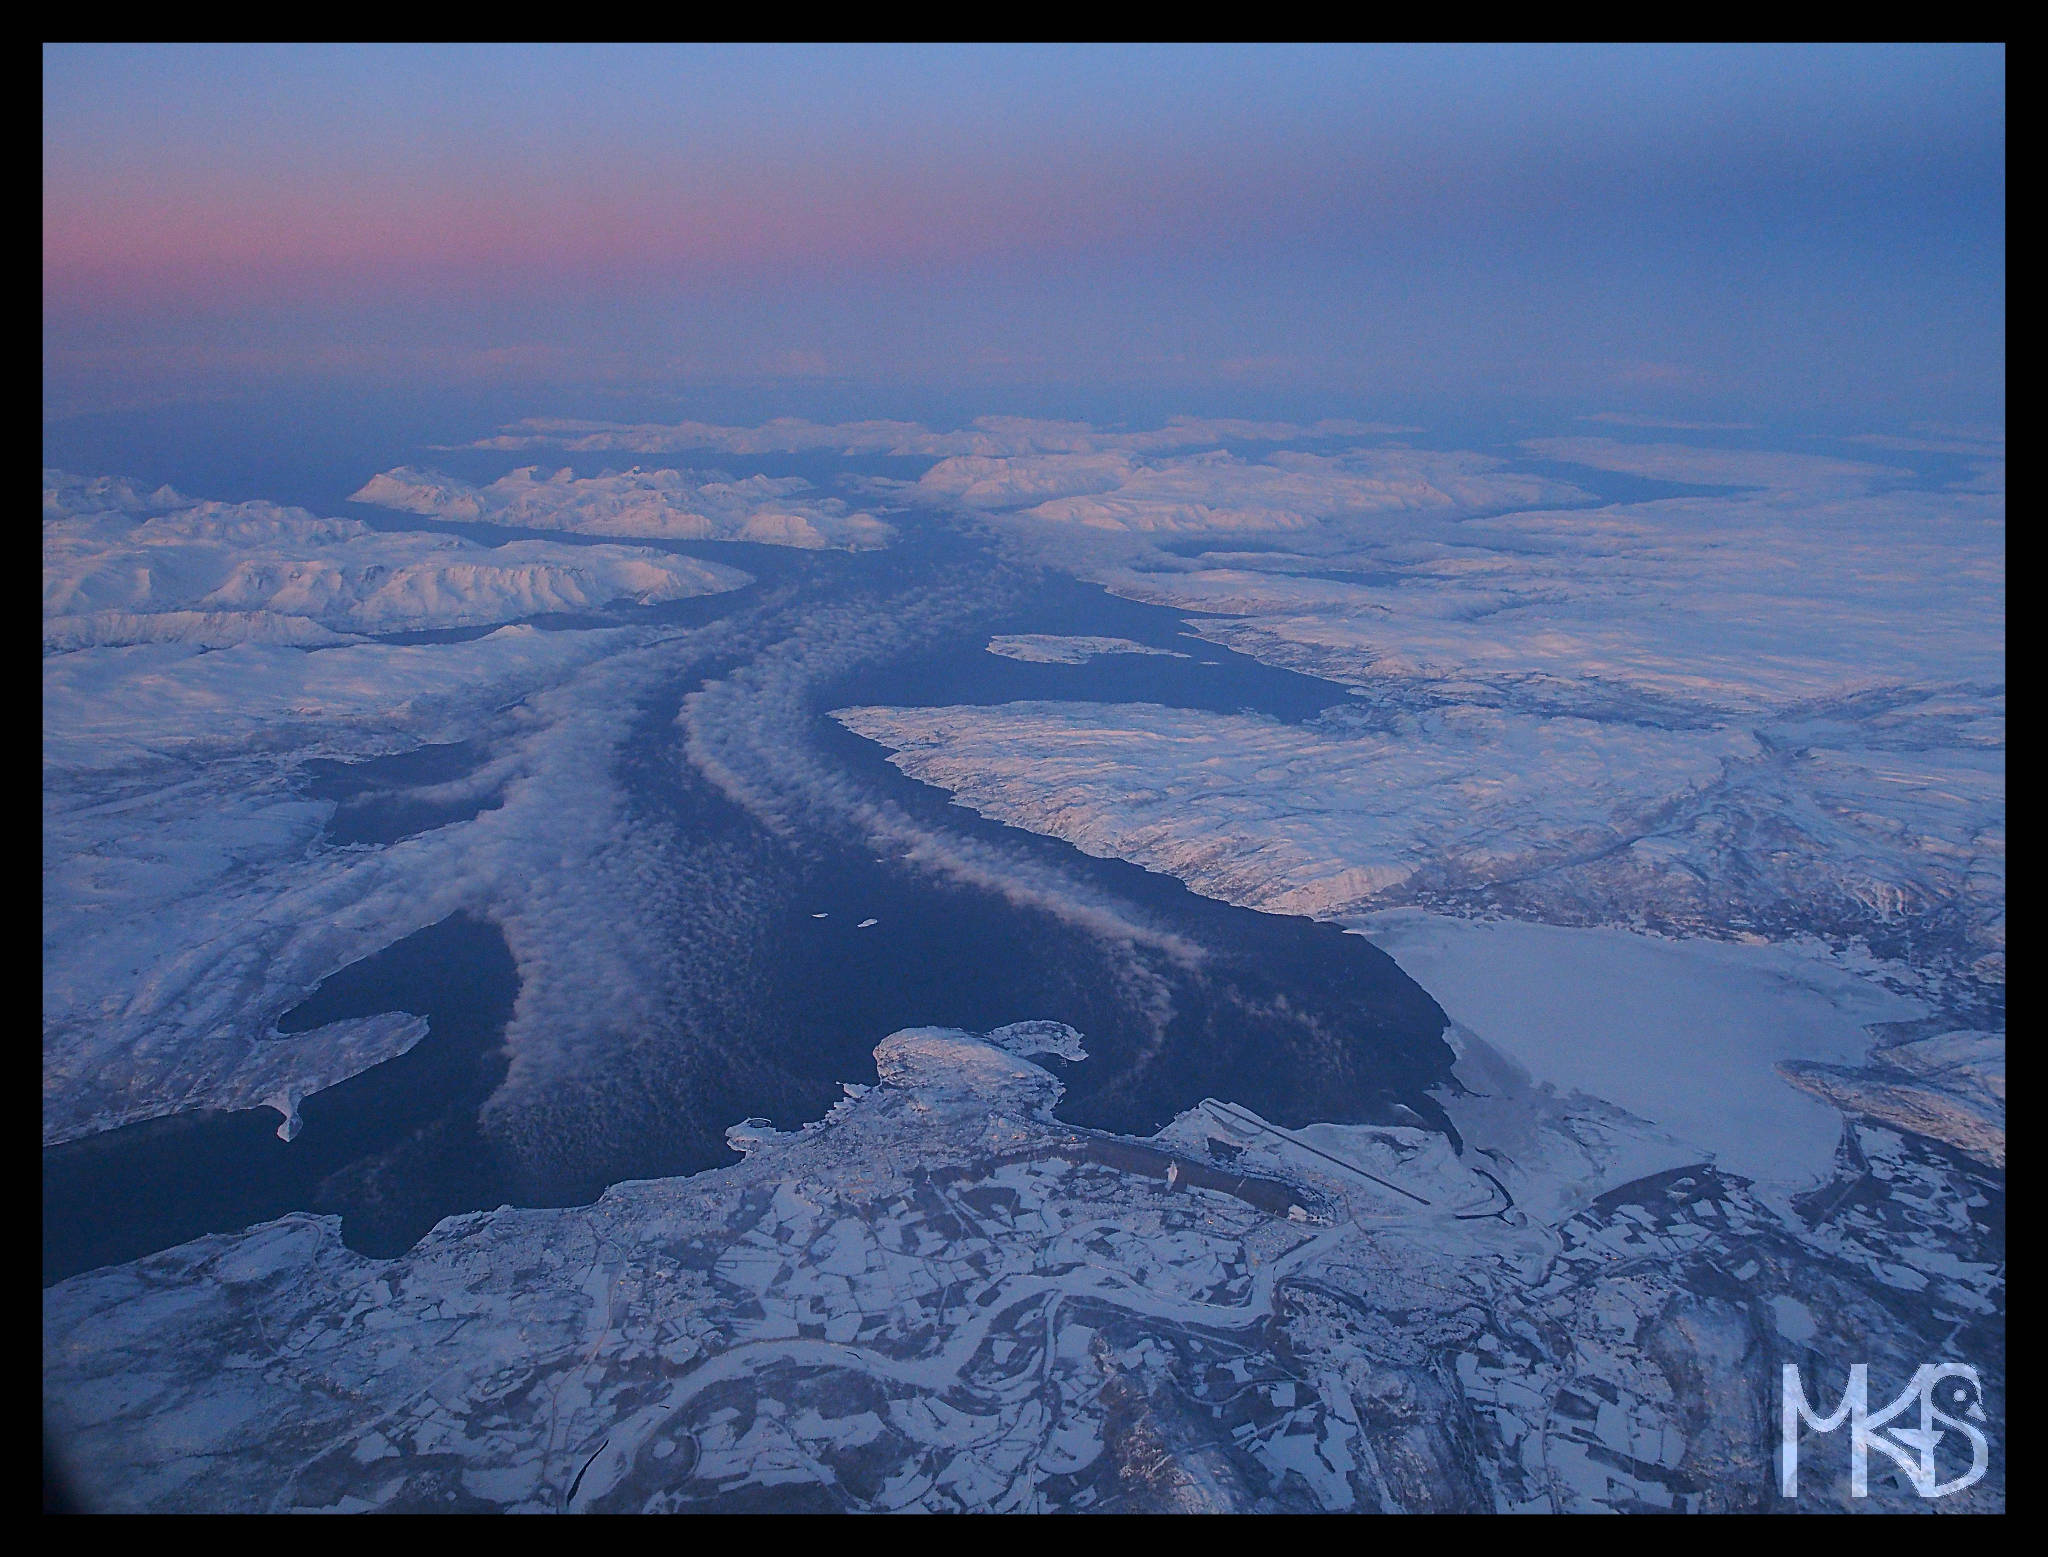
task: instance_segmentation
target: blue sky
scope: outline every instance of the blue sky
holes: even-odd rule
[[[706,49],[57,47],[44,50],[45,406],[246,390],[283,378],[462,386],[768,384],[943,388],[971,401],[1122,384],[1181,398],[1470,399],[1787,415],[1821,406],[1852,420],[2003,418],[2004,53],[1996,47],[1865,48]]]

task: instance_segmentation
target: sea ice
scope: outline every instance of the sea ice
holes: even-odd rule
[[[1840,1116],[1787,1085],[1775,1067],[1785,1059],[1859,1062],[1870,1048],[1872,1024],[1919,1018],[1926,1009],[1843,969],[1817,948],[1664,939],[1618,930],[1455,919],[1413,910],[1393,910],[1358,919],[1358,927],[1434,995],[1451,1017],[1524,1065],[1538,1080],[1606,1099],[1704,1149],[1724,1170],[1804,1189],[1829,1169],[1841,1131]]]
[[[1004,657],[1035,663],[1082,664],[1097,656],[1122,654],[1165,656],[1184,659],[1191,657],[1179,651],[1160,649],[1125,638],[1079,635],[1035,634],[1002,634],[992,638],[987,647],[988,652]]]

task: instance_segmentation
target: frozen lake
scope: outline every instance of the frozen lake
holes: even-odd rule
[[[1826,1173],[1842,1130],[1842,1114],[1782,1081],[1774,1066],[1787,1058],[1855,1064],[1871,1046],[1866,1024],[1922,1017],[1924,1008],[1800,946],[1668,940],[1610,928],[1570,928],[1510,921],[1462,920],[1415,910],[1392,910],[1363,917],[1356,927],[1434,995],[1452,1018],[1525,1066],[1538,1081],[1607,1099],[1703,1148],[1723,1168],[1757,1179],[1802,1186]]]

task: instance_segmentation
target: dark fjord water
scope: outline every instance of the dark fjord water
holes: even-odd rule
[[[302,1132],[289,1144],[276,1137],[280,1116],[273,1110],[201,1111],[137,1123],[45,1150],[43,1157],[43,1280],[46,1285],[87,1268],[129,1260],[206,1233],[231,1231],[296,1210],[339,1213],[349,1246],[378,1257],[400,1254],[443,1216],[502,1203],[495,1153],[476,1129],[476,1109],[505,1075],[502,1033],[519,986],[513,959],[497,926],[456,915],[337,972],[278,1024],[282,1033],[297,1033],[341,1019],[400,1009],[427,1017],[431,1030],[412,1050],[302,1101]]]
[[[498,1205],[587,1201],[613,1181],[694,1171],[732,1161],[723,1127],[760,1115],[790,1127],[824,1113],[845,1081],[873,1080],[872,1047],[901,1026],[948,1025],[981,1031],[1029,1017],[1063,1020],[1084,1031],[1091,1059],[1059,1068],[1069,1092],[1061,1114],[1079,1125],[1145,1134],[1206,1095],[1224,1096],[1292,1125],[1315,1119],[1396,1119],[1404,1108],[1450,1130],[1428,1090],[1446,1082],[1451,1059],[1438,1006],[1375,947],[1332,926],[1238,909],[1190,893],[1175,880],[979,818],[890,766],[883,751],[828,719],[831,707],[1057,700],[1149,703],[1304,721],[1353,702],[1345,687],[1265,665],[1188,635],[1188,614],[1129,602],[1060,575],[1029,576],[943,633],[812,690],[805,740],[828,769],[931,830],[1028,860],[1198,953],[1193,961],[1120,941],[1051,908],[912,869],[857,836],[774,837],[680,760],[675,710],[705,674],[699,666],[646,705],[618,768],[648,870],[669,880],[660,929],[676,960],[654,978],[665,994],[662,1020],[624,1032],[581,1096],[562,1096],[538,1135],[491,1133],[477,1114],[506,1072],[501,1038],[519,987],[514,963],[496,926],[460,918],[426,929],[335,975],[280,1024],[286,1032],[392,1009],[427,1015],[432,1031],[413,1051],[304,1101],[302,1134],[281,1143],[274,1110],[198,1114],[142,1123],[44,1153],[44,1281],[300,1209],[339,1213],[349,1246],[380,1257],[400,1253],[444,1215]],[[458,743],[360,763],[308,763],[306,792],[337,803],[327,843],[372,846],[464,820],[500,802],[491,794],[435,797],[489,759],[482,745]],[[910,601],[937,562],[976,564],[979,541],[933,534],[864,557],[775,555],[762,566],[787,613],[842,604],[851,593]],[[1103,656],[1080,665],[1026,663],[984,652],[994,631],[1123,636],[1186,656]],[[689,606],[684,622],[752,609],[759,588]],[[732,547],[676,547],[738,563]]]

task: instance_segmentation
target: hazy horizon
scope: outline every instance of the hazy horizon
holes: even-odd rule
[[[1362,48],[250,48],[51,46],[43,52],[45,413],[308,387],[543,391],[559,398],[701,394],[810,413],[855,396],[922,414],[1026,410],[1073,394],[1151,412],[1488,404],[1681,416],[1861,419],[1878,429],[2003,417],[2004,59],[2002,48],[1398,47]]]

